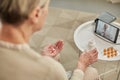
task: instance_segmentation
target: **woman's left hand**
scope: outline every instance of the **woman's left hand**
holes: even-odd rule
[[[64,41],[60,40],[58,41],[54,44],[50,44],[45,47],[42,52],[42,55],[53,57],[56,57],[63,48],[64,43],[62,42]]]

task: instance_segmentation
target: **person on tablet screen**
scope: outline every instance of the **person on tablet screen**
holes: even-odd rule
[[[104,24],[101,34],[103,36],[111,40],[113,39],[111,32],[110,34],[111,30],[110,32],[110,26],[109,26],[106,24]]]

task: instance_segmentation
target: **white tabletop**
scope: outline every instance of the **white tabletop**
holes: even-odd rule
[[[87,22],[81,25],[75,30],[74,35],[74,41],[76,45],[81,51],[88,50],[89,48],[88,43],[90,40],[94,40],[96,44],[97,45],[95,45],[99,53],[98,55],[98,59],[102,60],[113,61],[120,60],[120,52],[119,54],[120,50],[120,45],[116,45],[105,41],[102,39],[98,37],[94,34],[94,29],[95,25],[93,25],[93,22],[95,21],[91,21]],[[103,55],[103,52],[102,52],[104,48],[108,48],[109,47],[113,47],[118,50],[118,56],[110,58],[108,58],[108,57]],[[118,25],[120,24],[116,23],[114,23]]]

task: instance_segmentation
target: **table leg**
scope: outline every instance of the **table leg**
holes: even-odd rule
[[[120,61],[118,61],[118,66],[117,64],[118,72],[117,80],[119,80],[120,76]]]
[[[106,67],[105,66],[104,68],[104,73],[100,74],[99,76],[104,79],[104,76],[112,72],[117,71],[115,72],[119,74],[116,75],[119,75],[115,78],[118,80],[120,75],[120,67],[119,69],[120,65],[120,61],[119,60],[115,68],[112,69],[108,71],[106,71]],[[107,65],[107,61],[106,60],[105,65],[106,66]]]
[[[120,70],[119,68],[118,77],[117,75],[117,80],[119,80],[120,74]]]

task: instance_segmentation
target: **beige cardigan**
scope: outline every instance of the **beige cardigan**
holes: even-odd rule
[[[1,41],[0,42],[0,80],[68,80],[66,74],[66,73],[62,65],[56,61],[48,57],[44,57],[40,55],[30,48],[27,44],[21,45],[16,45],[8,43]],[[81,70],[77,69],[73,72],[73,75],[71,79],[72,80],[83,80],[84,73]]]

